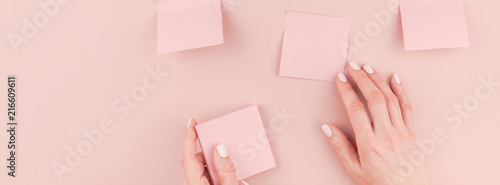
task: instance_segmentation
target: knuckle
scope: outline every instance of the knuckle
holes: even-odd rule
[[[407,102],[405,102],[402,107],[404,111],[408,111],[409,112],[413,111],[413,108],[411,104]]]
[[[385,147],[380,143],[377,142],[377,143],[372,146],[371,151],[372,153],[376,154],[375,156],[379,155],[384,151],[386,147]],[[386,146],[387,146],[388,143],[383,144]]]
[[[407,134],[410,139],[415,140],[416,140],[416,135],[414,131],[407,131]]]
[[[374,147],[376,143],[372,140],[369,140],[365,141],[365,142],[363,146],[363,150],[364,149],[368,151],[372,151],[375,150],[375,147]]]
[[[231,163],[229,162],[225,164],[224,171],[229,174],[231,174],[236,173],[236,169],[234,165]]]
[[[369,98],[370,101],[375,102],[384,102],[385,100],[385,98],[383,94],[381,93],[383,92],[378,91],[374,91],[370,93],[368,98]]]
[[[334,142],[332,145],[336,153],[337,152],[339,154],[340,154],[345,151],[344,146],[345,148],[345,142]]]
[[[385,148],[386,147],[393,148],[396,144],[395,145],[396,140],[396,136],[392,134],[390,135],[389,135],[383,138],[382,139],[384,143]]]
[[[357,112],[361,111],[365,109],[364,105],[361,101],[357,100],[359,101],[356,101],[350,104],[349,109],[353,112]]]
[[[391,105],[399,105],[399,101],[397,97],[398,96],[396,96],[393,94],[390,95],[386,97],[386,102]]]

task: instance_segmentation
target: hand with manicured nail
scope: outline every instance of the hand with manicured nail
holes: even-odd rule
[[[208,175],[205,162],[202,153],[196,153],[197,146],[195,141],[198,139],[197,134],[194,127],[197,123],[194,119],[190,119],[188,123],[187,129],[184,140],[184,145],[182,157],[182,164],[184,176],[184,185],[210,185],[211,183],[210,177]],[[221,183],[221,185],[247,185],[249,184],[243,181],[238,181],[236,173],[235,167],[232,162],[228,155],[227,151],[224,145],[220,144],[214,150],[213,160],[216,170],[216,172]]]
[[[413,115],[411,105],[398,75],[394,75],[391,79],[390,86],[369,66],[365,65],[362,70],[356,63],[350,61],[348,71],[367,102],[368,110],[366,110],[364,105],[343,73],[339,73],[336,81],[337,87],[348,113],[355,135],[357,149],[353,146],[342,131],[332,124],[323,124],[322,129],[329,138],[331,145],[355,181],[361,185],[427,185],[426,179],[420,169],[424,156],[417,146],[416,142]]]

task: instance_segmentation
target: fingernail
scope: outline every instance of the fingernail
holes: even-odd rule
[[[344,73],[338,73],[338,77],[341,82],[347,82],[347,79]]]
[[[217,151],[220,157],[224,158],[228,157],[227,151],[224,145],[223,144],[219,144],[218,146],[217,144]]]
[[[368,65],[364,65],[363,68],[368,74],[373,74],[374,72],[374,71],[372,67]]]
[[[360,69],[359,65],[355,62],[350,62],[349,64],[352,69],[356,70],[360,70]]]
[[[331,137],[332,135],[332,131],[328,125],[326,124],[322,125],[321,127],[323,131],[327,137]]]
[[[400,79],[398,75],[399,74],[394,74],[393,76],[396,83],[399,84],[401,83]]]
[[[191,118],[190,118],[187,125],[187,127],[188,129],[193,119]]]
[[[245,181],[241,180],[240,182],[244,184],[245,185],[250,185]]]

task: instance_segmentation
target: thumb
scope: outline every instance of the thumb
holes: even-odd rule
[[[329,137],[330,145],[338,155],[340,159],[346,167],[348,171],[352,174],[361,171],[359,159],[359,155],[351,143],[343,132],[337,127],[331,124],[325,124],[321,126],[321,127],[326,136]]]
[[[228,155],[228,153],[224,145],[219,143],[213,152],[214,152],[213,156],[214,165],[221,185],[236,185],[245,184],[245,182],[238,182],[238,180],[235,167]]]

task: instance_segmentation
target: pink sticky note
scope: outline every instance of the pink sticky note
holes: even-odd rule
[[[265,129],[257,106],[254,105],[200,124],[195,127],[198,135],[200,144],[208,167],[209,172],[216,185],[220,184],[213,162],[213,154],[214,150],[218,144],[223,144],[226,148],[229,156],[234,163],[239,180],[246,178],[275,167],[275,161],[267,138]]]
[[[223,44],[223,30],[222,25],[221,2],[220,0],[156,0],[157,8],[157,34],[158,54],[204,47]]]
[[[335,81],[336,74],[344,71],[346,58],[350,25],[350,19],[327,16],[294,12],[287,12],[286,22],[282,48],[279,76],[301,78],[328,81]]]
[[[400,7],[403,30],[405,50],[419,50],[445,48],[468,47],[469,42],[464,9],[463,0],[400,0]]]

